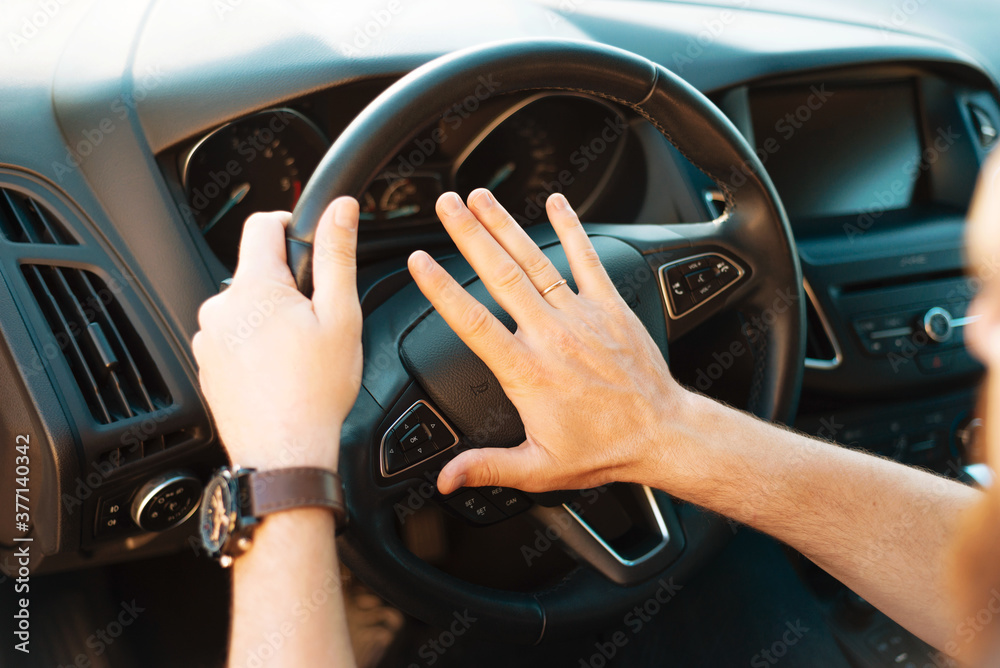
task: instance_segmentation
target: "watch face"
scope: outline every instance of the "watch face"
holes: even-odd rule
[[[219,553],[233,529],[232,525],[235,520],[235,510],[234,501],[230,484],[232,479],[225,475],[217,475],[209,482],[204,494],[200,512],[200,531],[203,545],[209,553],[215,555]]]

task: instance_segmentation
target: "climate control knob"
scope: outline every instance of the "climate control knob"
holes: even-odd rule
[[[953,330],[953,319],[950,312],[943,308],[939,307],[935,307],[928,310],[923,318],[923,328],[928,337],[933,341],[940,343],[946,342],[951,337]]]
[[[141,487],[135,496],[131,509],[132,520],[142,529],[153,532],[163,531],[184,522],[194,513],[200,502],[203,486],[200,480],[190,473],[181,471],[175,471],[154,478]]]

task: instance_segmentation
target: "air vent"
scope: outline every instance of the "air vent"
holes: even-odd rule
[[[0,234],[10,242],[62,245],[76,245],[76,241],[67,231],[55,214],[35,200],[21,193],[11,189],[0,189]]]
[[[155,411],[170,404],[170,396],[145,346],[121,308],[115,294],[97,275],[80,269],[38,265],[23,265],[22,271],[54,335],[56,345],[66,359],[93,416],[99,423],[106,424]]]
[[[815,295],[807,282],[805,286],[806,300],[806,346],[805,367],[812,369],[833,369],[840,365],[842,357],[834,335],[827,320],[820,310]]]

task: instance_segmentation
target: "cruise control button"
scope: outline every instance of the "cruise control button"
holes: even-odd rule
[[[505,515],[500,510],[490,503],[478,492],[473,490],[462,493],[447,500],[448,505],[454,510],[467,519],[478,524],[489,524],[504,519]]]
[[[480,489],[486,498],[501,510],[507,517],[512,516],[526,509],[529,504],[528,500],[515,489],[503,487],[491,487]]]

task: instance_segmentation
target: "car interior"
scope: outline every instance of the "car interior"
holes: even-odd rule
[[[197,531],[202,490],[226,456],[201,392],[191,347],[199,306],[234,274],[243,222],[255,211],[292,211],[287,259],[299,288],[311,290],[310,246],[320,212],[336,195],[353,194],[360,203],[358,286],[364,316],[362,389],[342,433],[340,464],[350,521],[337,538],[347,604],[352,643],[360,666],[840,666],[858,668],[956,665],[796,552],[753,530],[645,486],[626,484],[539,494],[499,487],[437,492],[435,476],[456,453],[474,447],[513,447],[525,438],[519,417],[489,369],[457,338],[412,282],[405,261],[424,248],[510,328],[515,327],[452,244],[433,210],[441,193],[488,187],[567,277],[569,265],[545,216],[545,198],[560,191],[576,209],[616,287],[658,344],[678,380],[704,394],[815,436],[976,485],[985,480],[969,446],[982,424],[975,405],[983,368],[966,350],[962,334],[981,279],[965,274],[964,222],[981,166],[998,140],[1000,48],[990,30],[1000,11],[984,0],[957,3],[753,0],[506,0],[489,4],[441,0],[364,0],[353,2],[51,0],[11,5],[3,22],[7,53],[0,61],[0,494],[19,508],[0,517],[0,599],[6,619],[30,585],[32,655],[0,648],[0,666],[223,666],[229,629],[230,573],[203,555]],[[232,329],[237,344],[267,312],[263,305]],[[17,564],[30,552],[30,579]]]

